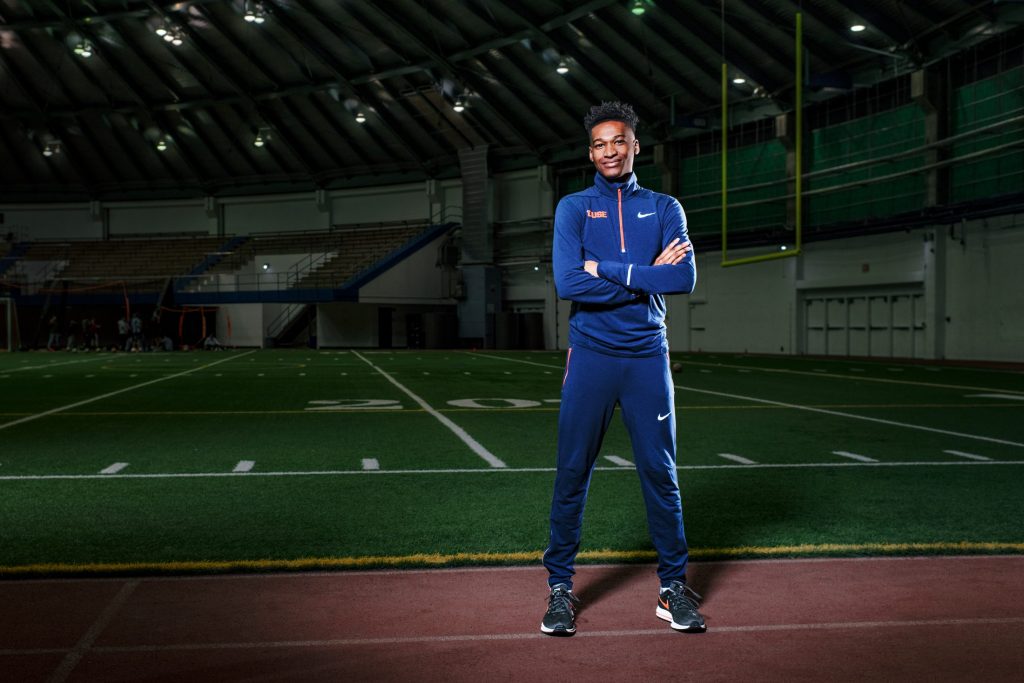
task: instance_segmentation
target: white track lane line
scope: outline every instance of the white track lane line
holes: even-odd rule
[[[620,467],[635,467],[634,463],[626,459],[619,456],[613,455],[605,455],[605,459]]]
[[[989,437],[935,428],[831,410],[735,394],[693,388],[675,384],[676,389],[741,400],[772,405],[841,417],[866,421],[904,428],[930,432],[1024,448],[1024,443]],[[558,366],[514,359],[480,353],[476,355],[507,361],[560,369],[565,368]],[[932,385],[925,383],[917,383],[922,385],[950,388],[966,388],[950,385]],[[779,371],[791,374],[800,374],[812,376],[818,376],[811,373],[792,371]]]
[[[47,683],[63,683],[71,674],[80,661],[90,650],[95,642],[127,601],[139,584],[138,578],[126,582],[75,646],[71,649],[51,676],[47,679]]]
[[[727,453],[717,453],[718,457],[733,461],[745,465],[752,465],[757,464],[756,462],[747,458],[738,455]]]
[[[90,648],[95,653],[138,653],[176,651],[251,650],[304,647],[319,648],[494,641],[546,640],[552,637],[536,631],[514,633],[460,634],[429,636],[397,636],[391,637],[249,642],[193,643],[128,646],[101,646]],[[706,638],[716,634],[747,633],[770,631],[782,632],[856,630],[887,628],[948,627],[971,627],[987,625],[1012,626],[1024,626],[1024,616],[994,617],[872,621],[726,625],[709,627]],[[628,637],[652,637],[679,638],[678,633],[668,628],[652,629],[586,630],[575,633],[575,638]]]
[[[240,473],[226,472],[119,474],[4,475],[0,477],[0,481],[28,481],[116,479],[178,479],[236,477],[255,478],[259,477],[326,476],[346,476],[369,474],[416,475],[482,474],[495,473],[520,474],[557,472],[555,467],[499,468],[482,468],[421,469],[381,470],[374,471],[352,470],[278,471]],[[773,463],[705,465],[677,465],[676,469],[680,471],[756,469],[779,469],[873,467],[935,467],[958,466],[1024,466],[1024,460],[1002,461],[945,460],[940,461],[894,462]],[[596,466],[595,471],[627,471],[624,467]]]
[[[380,470],[380,465],[378,460],[373,458],[363,458],[362,461],[362,469],[365,471],[376,471]]]
[[[991,461],[991,458],[979,455],[956,450],[945,450],[942,452],[949,454],[973,460],[982,461]]]
[[[463,429],[431,406],[423,399],[401,384],[385,371],[371,362],[358,352],[353,350],[354,355],[368,365],[411,398],[422,408],[450,430],[468,446],[475,453],[484,460],[493,468],[507,468],[506,464],[494,455],[478,442]]]
[[[255,465],[255,461],[249,460],[240,460],[236,465],[233,470],[233,472],[238,473],[246,473],[251,471]]]
[[[125,462],[116,462],[101,470],[99,474],[107,475],[111,475],[116,474],[120,472],[129,466],[129,463]]]
[[[0,430],[38,419],[107,398],[164,381],[189,374],[255,353],[256,349],[239,355],[226,358],[181,372],[127,387],[94,397],[15,420],[0,424]]]
[[[870,463],[879,462],[875,459],[867,456],[845,451],[831,451],[835,455],[851,459],[861,462]]]

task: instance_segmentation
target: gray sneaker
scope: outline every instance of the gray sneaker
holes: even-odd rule
[[[672,581],[668,587],[662,588],[659,595],[656,616],[669,622],[672,629],[679,631],[700,633],[706,631],[705,618],[697,611],[702,597],[681,581]]]
[[[579,604],[579,600],[571,591],[568,585],[560,583],[552,587],[548,601],[548,607],[541,624],[541,631],[546,634],[557,636],[571,636],[576,632],[575,619],[575,614]]]

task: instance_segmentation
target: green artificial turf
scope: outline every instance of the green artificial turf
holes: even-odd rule
[[[551,353],[273,351],[147,354],[0,354],[0,569],[47,563],[58,565],[390,557],[413,563],[417,554],[539,553],[546,543],[563,353]],[[836,544],[833,554],[864,544],[1024,544],[1024,400],[1024,375],[1010,371],[858,361],[709,355],[679,356],[684,370],[676,375],[680,473],[688,538],[697,554],[734,556],[734,549]],[[584,525],[585,550],[649,551],[646,521],[635,472],[614,466],[604,455],[633,459],[627,433],[617,418],[604,442]],[[495,471],[436,416],[450,420],[513,471]],[[879,462],[868,466],[833,452],[856,453]],[[736,454],[759,464],[747,468],[718,454]],[[250,475],[231,472],[239,461],[254,461]],[[116,462],[129,463],[116,475],[98,474]],[[376,460],[382,472],[362,472],[367,459]],[[370,401],[397,408],[358,408]],[[500,399],[530,402],[519,409]]]

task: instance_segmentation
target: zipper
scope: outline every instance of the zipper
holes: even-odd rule
[[[617,189],[618,201],[618,213],[620,236],[620,253],[626,253],[626,250],[624,238],[624,231],[622,213],[622,196],[621,187]]]

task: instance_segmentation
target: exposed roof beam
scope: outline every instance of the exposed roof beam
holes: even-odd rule
[[[153,15],[152,9],[146,8],[141,8],[136,10],[126,10],[111,12],[88,13],[68,18],[18,20],[7,22],[0,21],[0,26],[13,31],[63,27],[69,23],[75,26],[87,26],[111,22],[121,19],[131,18],[144,19]],[[166,11],[178,11],[194,5],[221,3],[225,0],[181,0],[174,2],[163,1],[156,4]],[[65,15],[58,8],[57,15]]]
[[[698,5],[704,22],[702,26],[694,26],[693,16],[671,3],[659,3],[656,7],[657,11],[670,17],[677,26],[680,34],[685,36],[688,40],[701,43],[713,53],[719,55],[723,61],[736,67],[746,76],[773,93],[779,91],[784,84],[766,70],[734,48],[730,50],[727,43],[725,55],[721,55],[722,46],[718,30],[708,30],[709,24],[714,26],[722,20],[704,5]],[[780,59],[779,64],[788,64],[792,61],[788,56]],[[745,36],[745,40],[761,46],[756,39]],[[738,32],[733,26],[727,30]],[[737,45],[740,41],[733,41],[732,46]]]
[[[341,89],[353,94],[356,98],[374,107],[376,113],[391,135],[400,140],[423,170],[430,173],[427,163],[430,156],[424,154],[422,149],[406,134],[401,125],[389,112],[387,104],[380,100],[371,89],[358,87],[342,71],[341,66],[333,56],[324,52],[289,16],[287,12],[278,8],[274,15],[280,22],[280,26],[297,40],[324,66],[334,74],[339,83]],[[297,0],[298,5],[316,22],[340,39],[347,38],[315,8],[305,0]],[[420,129],[420,135],[429,140],[429,132]]]
[[[372,9],[396,27],[406,38],[408,42],[415,45],[430,58],[434,65],[446,71],[450,76],[466,83],[475,91],[483,95],[486,91],[483,81],[465,70],[459,70],[443,56],[437,53],[427,45],[423,41],[416,33],[405,27],[395,15],[390,13],[394,9],[381,5],[373,5]],[[487,102],[486,97],[481,97],[482,101],[491,115],[495,117],[511,130],[528,149],[535,154],[540,154],[530,136],[509,120],[498,110]],[[351,13],[353,7],[345,8]]]
[[[270,116],[268,110],[256,100],[250,97],[239,76],[235,74],[214,55],[203,37],[186,22],[178,25],[186,35],[194,49],[206,62],[210,66],[228,82],[234,90],[245,98],[268,123],[274,126],[279,138],[295,159],[306,171],[315,184],[317,171],[310,167],[295,141],[291,140],[286,128],[274,122]],[[150,0],[151,5],[156,9],[155,3]],[[160,9],[161,14],[165,13]]]

